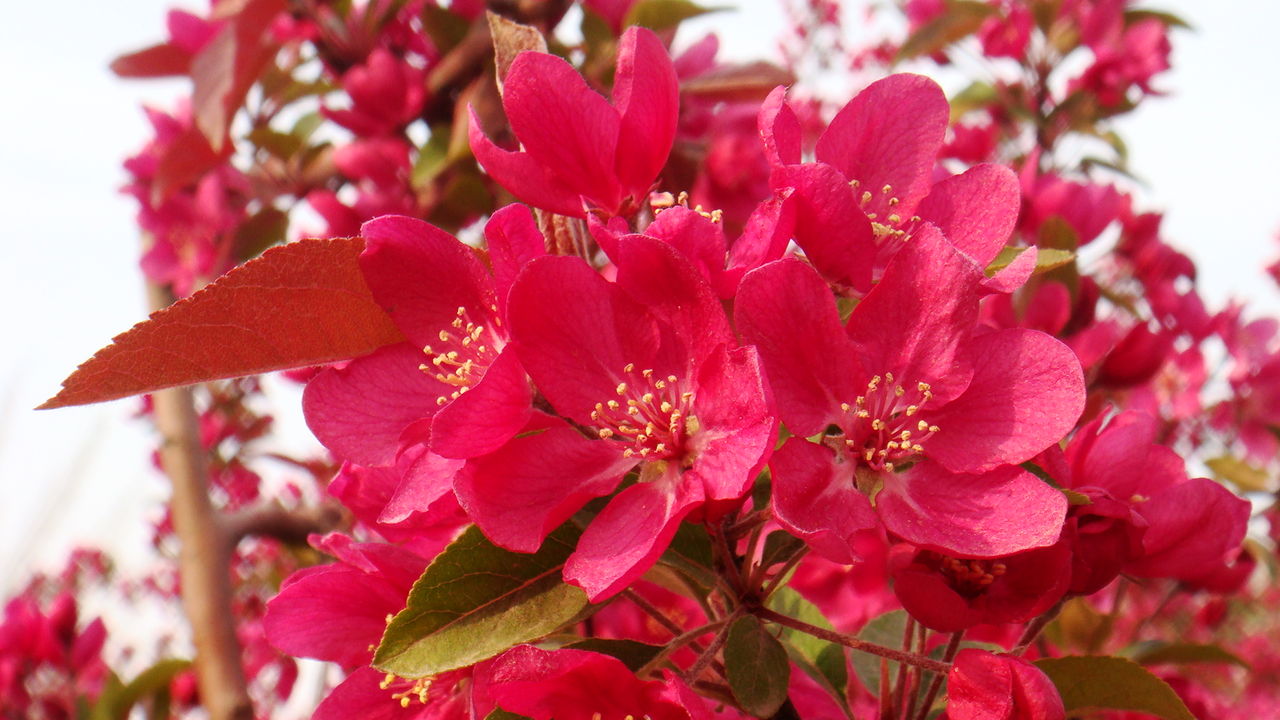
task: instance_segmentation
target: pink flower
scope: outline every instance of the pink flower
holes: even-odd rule
[[[476,691],[504,710],[538,720],[622,720],[626,718],[649,718],[653,720],[710,720],[711,715],[704,701],[673,675],[662,681],[641,681],[619,660],[603,654],[571,649],[543,650],[527,644],[513,648],[484,666],[476,678]]]
[[[1164,577],[1193,580],[1223,566],[1228,556],[1240,547],[1250,514],[1249,503],[1235,496],[1220,484],[1205,478],[1187,479],[1182,459],[1173,450],[1154,443],[1158,426],[1153,418],[1141,412],[1127,411],[1110,418],[1100,417],[1079,430],[1064,454],[1069,468],[1054,468],[1052,461],[1045,463],[1064,487],[1087,492],[1099,492],[1128,504],[1147,526],[1142,538],[1140,552],[1123,557],[1123,571],[1143,577]]]
[[[537,414],[524,431],[499,451],[470,461],[455,483],[458,500],[491,540],[512,550],[532,553],[548,533],[593,498],[611,493],[628,470],[638,470],[638,482],[622,491],[590,524],[565,569],[565,578],[585,589],[594,601],[615,593],[647,570],[664,550],[682,520],[696,511],[714,517],[735,504],[748,490],[774,444],[776,424],[754,349],[737,347],[718,297],[678,251],[652,237],[628,236],[618,241],[618,283],[609,283],[577,257],[548,257],[532,261],[513,285],[510,297],[510,322],[515,349],[541,394],[564,419]]]
[[[961,174],[934,184],[934,167],[943,143],[949,115],[947,100],[935,82],[919,75],[896,74],[868,86],[836,115],[818,141],[815,151],[817,162],[800,164],[800,122],[786,102],[783,88],[775,89],[760,110],[760,130],[774,169],[772,183],[775,188],[793,187],[798,208],[795,239],[822,275],[839,288],[847,288],[859,294],[866,292],[887,260],[924,221],[938,227],[955,246],[985,267],[1005,244],[1018,216],[1018,183],[1011,171],[999,165],[978,165]]]
[[[908,612],[926,627],[943,632],[953,632],[981,624],[1026,622],[1047,610],[1062,597],[1067,588],[1071,555],[1067,546],[1060,542],[1054,545],[999,558],[985,559],[956,558],[902,544],[892,549],[889,560],[894,593]]]
[[[742,338],[758,346],[783,421],[795,436],[773,457],[774,512],[782,524],[835,562],[852,562],[855,534],[874,529],[877,514],[890,531],[914,543],[954,555],[989,558],[1056,542],[1067,505],[1059,492],[1017,467],[1071,430],[1084,405],[1083,379],[1078,362],[1067,346],[1040,332],[1016,329],[980,333],[976,325],[978,295],[984,274],[933,228],[925,224],[891,261],[882,279],[854,309],[845,327],[826,284],[811,268],[793,258],[774,262],[746,275],[739,291],[736,312]],[[875,516],[864,493],[876,493]],[[821,445],[800,439],[822,434]]]
[[[392,135],[417,118],[427,100],[426,72],[393,55],[388,49],[379,47],[374,49],[363,64],[346,71],[342,77],[343,88],[351,99],[353,105],[348,109],[331,109],[326,107],[322,110],[328,118],[359,135],[368,137]]]
[[[1004,654],[998,655],[979,649],[964,649],[959,652],[948,676],[946,717],[950,720],[1063,720],[1065,713],[1062,698],[1048,677],[1033,664],[1019,657]]]
[[[496,213],[485,229],[494,269],[492,276],[473,250],[450,235],[417,219],[385,216],[366,223],[361,230],[367,243],[359,263],[375,299],[388,313],[408,340],[319,373],[307,386],[302,403],[307,422],[317,438],[339,457],[365,466],[394,466],[403,479],[382,520],[394,522],[428,506],[450,491],[452,478],[464,459],[496,450],[528,422],[532,398],[525,372],[508,347],[506,292],[517,270],[529,259],[544,253],[543,241],[527,208],[515,204]]]
[[[679,100],[677,79],[669,55],[657,36],[647,29],[631,27],[620,38],[612,104],[592,89],[571,65],[555,55],[524,51],[514,59],[504,82],[503,105],[513,131],[524,149],[514,152],[501,149],[485,135],[473,110],[469,134],[471,146],[479,163],[500,184],[519,199],[541,209],[581,218],[591,209],[610,215],[629,215],[638,210],[666,162],[675,134]]]

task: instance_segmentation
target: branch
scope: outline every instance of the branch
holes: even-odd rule
[[[341,509],[332,503],[322,503],[314,506],[289,509],[274,501],[256,507],[227,514],[222,521],[223,529],[229,548],[234,549],[240,540],[251,536],[268,537],[290,544],[305,544],[310,534],[327,532],[338,526],[343,516]]]
[[[241,653],[232,612],[232,590],[229,571],[231,549],[208,494],[206,455],[199,439],[198,420],[190,388],[171,388],[153,393],[153,419],[162,439],[160,450],[161,466],[171,481],[172,495],[170,503],[176,537],[181,545],[178,557],[182,604],[191,627],[196,654],[195,663],[199,693],[212,720],[252,720],[254,715],[241,662]],[[149,283],[147,288],[149,305],[157,310],[170,305],[173,299],[165,288]]]
[[[853,636],[842,634],[819,627],[776,612],[767,608],[759,608],[753,611],[758,617],[840,645],[895,661],[940,673],[948,673],[950,665],[913,653],[906,652],[867,642]]]

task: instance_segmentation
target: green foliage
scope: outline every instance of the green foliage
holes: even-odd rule
[[[870,620],[856,636],[861,640],[887,647],[896,648],[902,644],[907,616],[904,610],[893,610]],[[880,681],[881,659],[877,656],[862,652],[852,652],[851,657],[853,669],[863,687],[874,693],[878,691]],[[890,662],[887,667],[891,675],[897,674],[898,662]]]
[[[847,711],[847,697],[848,674],[843,647],[799,631],[783,627],[780,638],[791,659],[798,667],[812,678],[836,700],[836,704]],[[828,630],[835,629],[818,608],[790,587],[782,587],[769,598],[768,607],[780,613]]]
[[[759,619],[752,615],[742,615],[730,626],[724,650],[724,656],[727,679],[734,696],[744,710],[755,717],[766,718],[772,717],[787,699],[789,679],[788,652]]]
[[[673,28],[688,19],[720,9],[703,7],[689,0],[641,0],[630,8],[624,21],[624,25],[639,25],[657,31]]]
[[[575,620],[590,607],[583,590],[564,583],[560,575],[581,533],[570,523],[552,533],[537,554],[516,553],[492,545],[474,525],[437,556],[411,590],[405,609],[395,616],[386,629],[372,664],[379,669],[405,677],[422,677],[464,667],[496,655],[517,644],[540,638]]]
[[[1125,654],[1139,664],[1148,665],[1196,663],[1202,662],[1229,663],[1248,668],[1250,664],[1237,655],[1217,645],[1158,641],[1154,640],[1139,643],[1129,649]]]
[[[900,61],[934,53],[959,40],[975,32],[988,17],[997,12],[996,8],[985,3],[974,0],[953,0],[946,3],[946,11],[922,26],[909,36],[900,49],[897,57]]]
[[[1051,679],[1061,695],[1067,712],[1089,708],[1139,711],[1149,713],[1168,720],[1196,720],[1186,706],[1169,685],[1133,661],[1124,658],[1104,656],[1072,656],[1037,660],[1035,664]]]
[[[167,707],[169,702],[169,685],[176,676],[191,666],[191,661],[179,659],[169,659],[160,661],[139,673],[132,681],[124,685],[112,672],[88,716],[89,720],[122,720],[129,717],[134,706],[145,699],[151,699],[152,709]],[[168,717],[166,713],[160,717]]]

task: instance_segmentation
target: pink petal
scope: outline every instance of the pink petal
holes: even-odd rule
[[[307,386],[303,396],[303,410],[308,426],[320,441],[338,457],[364,465],[376,466],[392,464],[399,448],[399,436],[410,423],[433,415],[438,407],[437,398],[450,392],[452,387],[443,384],[417,369],[426,360],[422,352],[408,343],[401,343],[382,348],[370,355],[355,359],[342,369],[329,368],[319,373]]]
[[[831,282],[840,287],[865,292],[871,284],[871,272],[877,252],[870,222],[856,204],[853,193],[839,172],[829,165],[815,163],[775,169],[773,185],[794,188],[792,199],[796,211],[795,240],[815,267]]]
[[[758,116],[759,133],[763,142],[766,156],[773,166],[796,164],[800,163],[802,133],[799,121],[793,110],[786,102],[786,87],[780,86],[772,91],[762,104]]]
[[[852,312],[847,329],[868,372],[882,375],[891,371],[899,382],[913,386],[919,382],[931,383],[936,401],[952,396],[966,385],[968,371],[964,365],[956,366],[964,357],[964,347],[974,330],[977,319],[977,285],[983,278],[981,271],[946,240],[936,228],[925,225],[913,235],[889,263],[881,280]]]
[[[982,281],[981,285],[984,290],[990,293],[1010,294],[1025,285],[1035,271],[1038,258],[1038,248],[1033,246],[1022,251],[1005,267],[1000,269],[992,276]]]
[[[954,474],[934,462],[923,461],[903,473],[884,475],[884,489],[876,496],[876,508],[889,531],[912,543],[951,555],[974,557],[995,557],[1053,544],[1059,539],[1068,504],[1062,493],[1019,467],[1005,466],[982,474]]]
[[[857,191],[873,194],[864,209],[884,217],[895,213],[903,217],[913,216],[918,201],[928,192],[932,171],[949,119],[949,106],[941,89],[935,82],[923,76],[903,73],[892,75],[869,85],[836,115],[817,143],[816,154],[818,161],[832,165],[850,181],[859,180]],[[899,199],[896,205],[888,204],[892,196]],[[887,185],[892,189],[886,193],[882,188]]]
[[[465,393],[443,406],[434,418],[431,442],[432,451],[446,457],[467,458],[485,454],[499,448],[525,425],[530,416],[533,394],[526,373],[513,352],[509,348],[503,350],[485,372],[481,379]]]
[[[619,42],[613,97],[621,122],[617,141],[616,170],[625,192],[642,194],[646,192],[665,165],[674,140],[679,110],[679,87],[675,71],[666,49],[656,35],[648,29],[632,26],[624,33]]]
[[[1196,478],[1174,486],[1135,506],[1138,513],[1151,524],[1143,537],[1144,557],[1125,566],[1126,572],[1145,577],[1193,578],[1204,573],[1206,568],[1221,565],[1229,552],[1238,548],[1243,540],[1251,512],[1250,503],[1236,496],[1220,484],[1205,478]]]
[[[858,550],[859,537],[867,533],[883,535],[880,523],[868,500],[855,486],[852,464],[837,464],[835,456],[828,448],[796,438],[790,438],[773,456],[770,462],[773,485],[773,515],[784,529],[805,541],[815,552],[836,563],[853,564],[861,560]]]
[[[402,522],[415,512],[427,512],[439,500],[452,492],[453,480],[466,461],[443,457],[428,449],[431,441],[430,433],[431,421],[423,421],[410,426],[401,441],[405,447],[397,459],[396,468],[401,477],[397,487],[378,518],[379,524],[394,524]]]
[[[619,114],[606,99],[589,87],[579,73],[564,59],[545,53],[525,52],[518,55],[512,63],[504,84],[503,105],[512,129],[528,154],[542,166],[551,170],[561,182],[576,193],[590,197],[610,211],[615,210],[622,196],[613,166],[620,128]]]
[[[639,482],[616,496],[590,524],[564,569],[565,580],[583,588],[592,602],[598,602],[619,592],[646,572],[668,546],[682,519],[703,501],[700,489],[682,481],[679,469],[671,468],[666,475],[649,482]]]
[[[594,425],[590,415],[597,403],[616,398],[615,388],[622,380],[623,368],[630,363],[650,368],[659,346],[658,330],[648,312],[576,257],[539,258],[530,263],[513,285],[510,296],[509,318],[516,351],[523,365],[555,410],[581,424]],[[684,367],[666,370],[684,372]]]
[[[981,268],[989,265],[1008,241],[1018,218],[1021,194],[1017,177],[1009,168],[1000,165],[982,164],[971,168],[962,174],[948,178],[934,185],[915,211],[923,220],[937,226],[954,245],[974,259]]]
[[[440,343],[437,334],[454,320],[459,307],[467,307],[473,321],[481,322],[492,314],[491,307],[496,302],[492,280],[473,250],[442,230],[418,219],[402,216],[384,216],[366,222],[360,230],[367,244],[360,257],[360,266],[374,297],[410,341],[419,347]]]
[[[486,224],[484,230],[489,255],[493,268],[493,277],[500,315],[505,317],[508,292],[515,278],[524,265],[536,258],[547,254],[545,246],[546,240],[538,228],[531,212],[526,205],[512,204],[495,211]]]
[[[684,255],[667,243],[640,235],[630,235],[619,239],[617,260],[618,270],[617,285],[625,290],[632,300],[647,308],[673,330],[680,341],[686,358],[700,360],[720,345],[733,342],[734,338],[720,301],[705,277],[698,272]]]
[[[1073,353],[1059,341],[1037,330],[1007,329],[979,336],[969,345],[975,370],[972,381],[964,394],[927,418],[930,423],[938,425],[941,429],[927,440],[927,454],[954,471],[975,472],[1006,464],[1022,463],[1063,438],[1074,426],[1084,407],[1085,396],[1082,371]]]
[[[811,267],[796,259],[784,259],[766,265],[749,273],[743,278],[736,303],[736,324],[745,342],[756,345],[766,370],[783,421],[795,435],[808,436],[818,432],[842,416],[839,404],[854,396],[854,382],[864,375],[855,358],[854,348],[844,331],[834,301],[826,284]]]
[[[676,206],[661,212],[644,231],[644,235],[659,239],[677,249],[687,258],[708,282],[715,283],[723,272],[727,247],[723,226],[686,207]],[[618,260],[618,251],[615,239],[615,246],[609,254],[612,259]]]
[[[635,461],[622,458],[622,443],[589,439],[561,420],[538,413],[526,430],[494,453],[470,460],[455,480],[455,491],[461,505],[491,541],[499,545],[520,552],[536,552],[546,536],[590,500],[610,493]]]
[[[793,233],[796,220],[795,204],[790,201],[791,190],[784,190],[782,193],[758,205],[749,217],[742,234],[730,249],[727,263],[727,272],[722,273],[722,281],[717,290],[722,298],[731,298],[735,296],[742,275],[768,262],[782,258]]]
[[[747,493],[759,471],[763,468],[776,441],[777,425],[757,353],[753,347],[729,349],[723,346],[715,350],[699,371],[695,411],[702,427],[696,439],[697,453],[693,466],[686,474],[685,482],[702,482],[704,495],[710,500],[736,500]]]
[[[504,150],[493,143],[484,132],[472,107],[468,134],[470,146],[478,162],[500,185],[522,201],[535,207],[566,216],[583,217],[585,213],[579,194],[573,189],[565,186],[550,174],[546,168],[528,153],[523,151],[515,152]]]

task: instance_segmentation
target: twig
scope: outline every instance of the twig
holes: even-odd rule
[[[254,714],[243,671],[232,606],[232,590],[229,571],[231,550],[208,493],[206,455],[200,443],[198,421],[190,388],[172,388],[153,393],[154,422],[162,438],[160,450],[161,465],[171,482],[172,494],[170,504],[175,533],[180,545],[178,561],[182,604],[192,629],[197,681],[202,702],[212,720],[252,720]],[[158,310],[169,305],[173,299],[165,289],[148,283],[148,299],[151,307]]]
[[[240,540],[251,536],[268,537],[290,544],[304,544],[310,534],[326,532],[338,526],[342,518],[342,512],[337,506],[327,503],[295,509],[287,509],[277,502],[270,502],[260,506],[227,514],[223,517],[222,524],[226,541],[233,550]]]
[[[675,636],[681,635],[683,631],[681,627],[669,618],[659,609],[632,589],[629,588],[622,591],[622,595],[631,601]]]
[[[690,643],[706,633],[718,630],[727,624],[727,620],[717,620],[679,635],[668,642],[659,653],[636,672],[637,676],[642,678],[656,670],[667,658],[674,651]]]
[[[926,720],[928,714],[945,678],[945,674],[937,673],[932,679],[919,711],[915,716],[915,720]],[[951,663],[958,651],[964,634],[963,630],[953,633],[944,653],[944,662]]]
[[[1015,656],[1022,656],[1031,644],[1045,627],[1058,615],[1066,600],[1061,600],[1048,610],[1035,618],[1028,624],[1011,654]]]
[[[766,608],[761,607],[752,611],[759,617],[813,636],[857,650],[936,672],[945,673],[949,671],[950,665],[914,653],[910,653],[867,642],[852,636],[842,634],[809,624]]]

